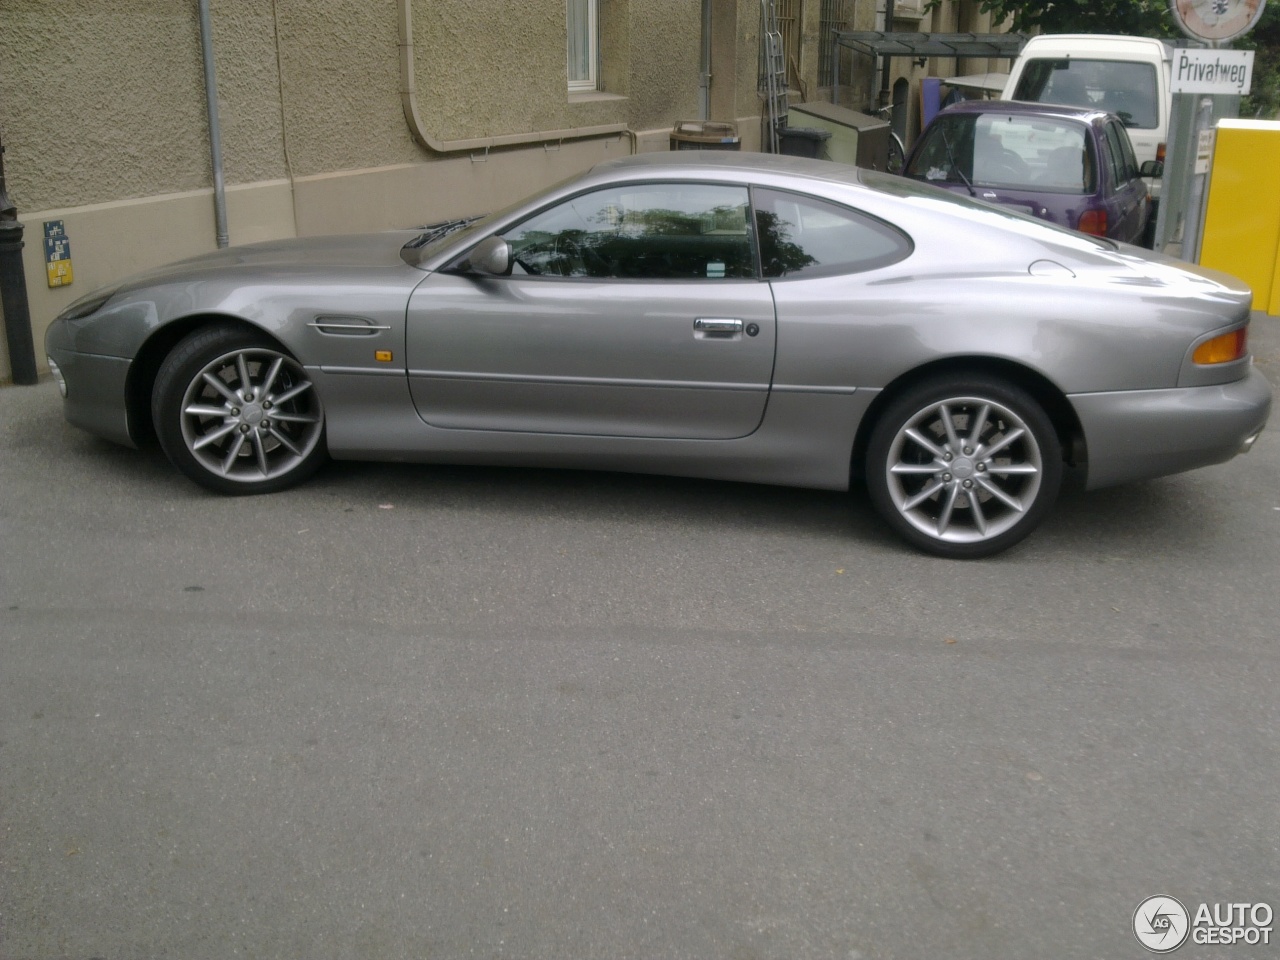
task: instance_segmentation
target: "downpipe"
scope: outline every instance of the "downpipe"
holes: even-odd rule
[[[202,53],[203,58],[214,192],[217,248],[222,249],[229,245],[225,188],[220,137],[220,127],[217,98],[216,75],[213,50],[209,0],[199,0],[199,6]]]

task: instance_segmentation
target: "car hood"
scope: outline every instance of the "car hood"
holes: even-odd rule
[[[129,292],[149,285],[190,280],[239,277],[283,280],[333,272],[386,270],[399,273],[407,269],[399,254],[401,247],[416,235],[415,231],[400,230],[366,234],[339,235],[278,240],[233,247],[185,259],[132,276],[117,286],[117,292]],[[421,272],[414,270],[417,279],[421,279]]]

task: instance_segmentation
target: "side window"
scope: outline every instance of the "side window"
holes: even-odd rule
[[[892,227],[871,217],[820,199],[792,193],[758,188],[753,191],[763,274],[769,278],[827,276],[865,271],[888,265],[909,256],[912,248],[909,239]]]
[[[548,275],[562,277],[655,280],[713,280],[753,278],[755,274],[754,244],[748,216],[749,199],[746,187],[691,183],[621,185],[574,197],[530,218],[504,234],[513,249],[516,275]]]
[[[1140,168],[1130,139],[1126,133],[1118,131],[1118,138],[1124,159],[1126,171],[1126,181],[1141,177]]]
[[[1112,190],[1117,190],[1123,187],[1126,182],[1123,153],[1120,148],[1118,139],[1114,124],[1108,122],[1105,127],[1105,149],[1110,175]]]
[[[1106,131],[1109,150],[1113,159],[1113,173],[1117,190],[1123,187],[1130,181],[1140,176],[1137,163],[1128,136],[1117,123],[1107,123]]]

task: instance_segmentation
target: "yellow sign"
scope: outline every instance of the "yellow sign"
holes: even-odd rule
[[[69,240],[66,235],[64,220],[44,221],[44,250],[48,276],[48,286],[52,288],[69,285],[73,280],[73,275]]]
[[[48,287],[53,288],[68,285],[73,282],[73,273],[72,262],[68,259],[47,263],[48,281]]]

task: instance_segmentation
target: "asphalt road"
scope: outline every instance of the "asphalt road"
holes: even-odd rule
[[[883,529],[863,496],[606,474],[335,463],[304,489],[258,499],[207,496],[156,454],[116,448],[65,425],[53,384],[0,392],[0,959],[33,958],[727,958],[1118,958],[1147,956],[1130,929],[1139,901],[1163,893],[1188,904],[1264,901],[1280,911],[1280,655],[1280,432],[1273,428],[1247,457],[1179,477],[1066,498],[1032,540],[988,562],[954,563],[912,554]],[[1280,381],[1280,319],[1254,326],[1259,363]],[[1280,956],[1280,947],[1187,947],[1175,956],[1237,959]]]

